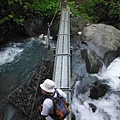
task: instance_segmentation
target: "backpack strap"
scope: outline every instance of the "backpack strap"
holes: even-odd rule
[[[53,102],[54,106],[54,114],[48,114],[55,120],[61,120],[59,118],[55,113],[56,113],[55,106],[56,103],[59,98],[61,97],[58,91],[55,89],[55,94],[56,92],[57,96],[55,99],[53,96],[49,96],[49,97]]]
[[[62,97],[59,92],[55,89],[55,93],[57,93],[57,97],[60,98]]]
[[[55,100],[56,99],[57,101],[58,98],[62,98],[62,97],[59,92],[55,89],[55,94],[56,92],[57,96],[56,98],[52,96],[49,96],[50,99]]]

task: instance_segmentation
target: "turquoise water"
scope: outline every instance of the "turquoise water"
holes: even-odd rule
[[[2,99],[7,96],[9,96],[7,95],[13,91],[13,90],[19,86],[24,82],[25,82],[30,79],[32,73],[35,68],[36,64],[38,63],[41,56],[39,46],[35,45],[35,42],[28,39],[22,43],[12,43],[8,45],[8,47],[4,51],[5,59],[4,57],[4,62],[0,67],[0,99]],[[32,54],[35,54],[35,55],[33,58]],[[18,51],[18,53],[14,53],[16,52],[17,49]],[[35,52],[37,48],[37,52],[35,53]],[[30,49],[32,50],[29,50]]]
[[[10,120],[12,117],[15,111],[14,107],[8,103],[7,97],[15,90],[20,86],[23,84],[28,82],[31,78],[36,69],[40,63],[42,59],[45,59],[53,61],[54,60],[53,53],[54,53],[53,50],[48,50],[47,46],[43,41],[38,38],[30,38],[18,43],[10,43],[5,47],[0,49],[0,120]],[[54,40],[52,43],[52,46],[54,46],[55,42]]]
[[[11,43],[9,44],[4,48],[0,50],[0,120],[12,120],[9,118],[11,118],[15,111],[12,105],[9,105],[6,101],[7,96],[17,88],[30,80],[37,67],[42,59],[48,59],[52,61],[54,60],[53,54],[53,50],[48,50],[46,45],[43,41],[39,41],[39,38],[30,38],[18,43]],[[97,100],[93,100],[89,98],[89,91],[84,94],[79,93],[75,92],[77,91],[76,85],[80,82],[82,77],[86,75],[87,75],[86,70],[86,66],[84,60],[81,58],[80,49],[82,49],[82,45],[78,47],[79,38],[78,41],[74,40],[71,42],[71,46],[72,44],[74,49],[72,52],[72,73],[76,75],[78,77],[78,81],[75,82],[74,90],[73,101],[71,104],[73,110],[76,117],[76,120],[91,120],[89,119],[96,120],[119,120],[120,118],[119,112],[120,108],[120,91],[119,93],[120,87],[120,79],[119,77],[120,73],[119,68],[120,58],[117,59],[116,64],[117,65],[111,65],[116,68],[112,71],[113,68],[108,67],[108,72],[103,71],[104,75],[104,77],[102,73],[94,76],[98,76],[100,80],[103,78],[106,80],[106,84],[110,85],[112,89],[111,88],[111,92],[102,98]],[[97,108],[96,112],[94,114],[88,104],[93,103]],[[53,41],[52,46],[56,45]],[[88,76],[92,76],[89,73]],[[76,99],[76,95],[80,97],[77,97]],[[81,103],[79,102],[82,101]]]

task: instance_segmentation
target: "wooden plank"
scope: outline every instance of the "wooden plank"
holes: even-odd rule
[[[64,16],[65,17],[61,20],[64,21],[65,21],[66,16],[66,12],[64,11],[63,10]]]
[[[66,9],[66,11],[62,11],[61,18],[60,26],[59,27],[59,32],[57,42],[56,53],[55,62],[56,60],[54,67],[54,79],[57,86],[55,87],[61,88],[59,87],[63,87],[67,88],[71,86],[69,86],[70,82],[70,55],[69,57],[70,53],[70,26],[69,17],[69,13]]]
[[[67,37],[68,39],[67,35],[64,35],[64,44],[63,53],[65,54],[69,54],[69,49],[68,45],[68,41]]]
[[[70,11],[68,9],[67,19],[70,23]]]
[[[67,35],[67,42],[68,42],[67,46],[69,50],[68,53],[70,53],[70,35]]]
[[[60,34],[64,34],[64,22],[60,22],[60,28],[58,36]]]
[[[70,37],[71,36],[68,35],[64,36],[64,45],[65,49],[64,47],[64,53],[66,53],[70,54]]]
[[[61,81],[62,79],[61,83],[62,82],[61,86],[64,87],[68,87],[68,62],[67,64],[68,60],[67,62],[67,56],[63,56],[62,67],[62,76]]]
[[[66,21],[69,21],[69,16],[68,18],[69,14],[68,11],[67,13],[66,11]]]
[[[70,57],[70,24],[69,17],[70,19],[69,11],[71,10],[67,9],[63,9],[61,14],[61,18],[59,28],[57,43],[56,47],[55,60],[54,67],[53,80],[55,81],[57,89],[58,88],[62,88],[62,89],[65,93],[67,97],[67,101],[68,100],[70,104],[71,102],[71,94],[69,90],[70,86],[71,71],[70,60],[71,60]],[[67,116],[66,120],[71,120],[71,115],[70,115],[68,116]]]
[[[64,39],[62,38],[65,36],[61,35],[60,34],[58,43],[59,45],[57,47],[57,52],[56,56],[58,54],[62,54],[63,52],[63,43]]]
[[[68,34],[68,22],[66,22],[64,32],[64,34]]]
[[[68,61],[68,68],[69,66],[68,71],[69,69],[68,74],[69,74],[68,77],[68,87],[70,88],[71,87],[70,83],[71,75],[71,65],[70,60],[71,60],[69,56]]]
[[[64,11],[62,12],[61,21],[64,21],[65,17],[65,12]]]
[[[59,42],[60,36],[58,36],[56,46],[56,53],[58,51],[57,47],[59,46]]]
[[[54,72],[55,76],[54,74],[55,78],[55,80],[54,78],[56,85],[56,87],[59,88],[61,87],[61,76],[62,62],[62,56],[57,56],[55,66],[55,71],[54,69],[55,74]]]
[[[68,22],[68,33],[70,36],[70,22]]]

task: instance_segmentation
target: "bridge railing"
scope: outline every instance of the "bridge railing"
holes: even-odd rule
[[[53,80],[54,80],[56,84],[56,88],[60,88],[61,89],[66,93],[67,99],[69,102],[70,104],[71,102],[71,98],[70,87],[71,71],[71,60],[70,56],[71,58],[70,45],[70,16],[69,12],[70,14],[70,9],[68,8],[63,8],[61,13],[61,17],[60,22],[59,29],[57,42],[55,54],[54,71],[53,76]],[[67,120],[71,120],[71,116],[70,114],[67,118]]]

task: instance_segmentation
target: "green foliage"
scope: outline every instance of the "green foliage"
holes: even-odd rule
[[[91,22],[95,23],[102,22],[110,24],[112,24],[117,20],[119,20],[120,16],[120,1],[114,2],[109,1],[111,0],[88,0],[87,2],[81,5],[79,5],[78,9],[83,17]]]
[[[25,20],[26,19],[36,17],[43,19],[43,21],[48,20],[52,18],[55,12],[59,12],[60,11],[59,2],[61,1],[57,0],[4,0],[0,1],[0,9],[1,13],[0,20],[0,24],[3,24],[7,22],[13,22],[16,24],[22,24]],[[112,2],[110,1],[112,0],[85,0],[86,2],[81,1],[83,0],[75,1],[78,2],[83,2],[82,4],[77,4],[77,7],[76,5],[73,1],[69,0],[68,0],[68,4],[73,14],[78,17],[81,15],[82,16],[89,21],[94,23],[103,22],[111,24],[113,24],[115,21],[120,19],[120,1]]]
[[[69,7],[70,7],[70,9],[73,15],[76,15],[74,16],[79,17],[79,14],[78,10],[77,10],[74,2],[67,2]]]
[[[56,12],[57,9],[58,11],[59,6],[59,2],[55,0],[49,0],[51,1],[47,0],[43,0],[39,1],[40,0],[35,0],[31,6],[31,8],[35,10],[35,14],[38,14],[40,17],[48,19],[46,18],[48,18]]]
[[[0,9],[2,12],[1,16],[0,17],[0,24],[4,24],[3,23],[12,21],[17,24],[22,24],[25,20],[26,19],[36,17],[40,17],[42,19],[48,19],[52,16],[54,16],[52,15],[60,9],[58,9],[59,5],[59,1],[57,0],[6,0],[3,2],[4,1],[0,1],[0,6],[3,6]]]

